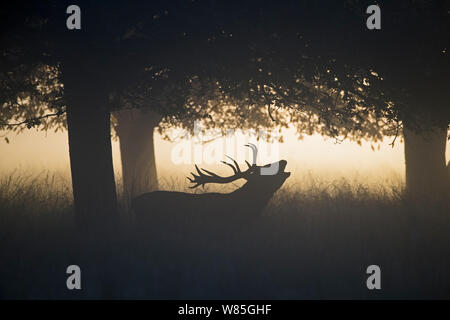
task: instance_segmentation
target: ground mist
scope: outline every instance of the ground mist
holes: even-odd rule
[[[138,226],[126,200],[121,197],[119,227],[113,234],[98,232],[85,235],[74,227],[70,179],[62,173],[44,172],[37,174],[14,172],[0,176],[0,298],[49,299],[94,299],[109,298],[138,299],[295,299],[350,298],[354,299],[379,298],[393,299],[404,298],[450,298],[450,214],[448,199],[440,202],[420,202],[405,198],[401,181],[388,184],[369,185],[363,181],[342,178],[328,180],[307,175],[302,180],[289,182],[274,197],[259,220],[247,229],[239,231],[226,239],[214,239],[214,235],[207,231],[187,237],[169,234],[163,237],[155,237],[147,232],[145,226]],[[82,291],[69,291],[66,287],[66,267],[72,264],[78,264],[82,271]],[[366,267],[373,264],[380,265],[382,274],[381,290],[368,290],[366,286]],[[161,189],[183,189],[181,181],[161,178]]]

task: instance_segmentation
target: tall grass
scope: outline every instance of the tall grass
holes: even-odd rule
[[[62,173],[42,172],[38,174],[15,172],[0,177],[0,298],[254,298],[289,299],[316,298],[450,298],[449,203],[412,203],[402,196],[403,185],[400,179],[378,184],[370,183],[363,179],[353,178],[325,179],[307,173],[300,180],[289,182],[276,194],[258,221],[247,229],[224,242],[213,242],[208,234],[196,234],[200,247],[190,248],[188,242],[177,239],[154,239],[133,223],[134,219],[123,219],[121,230],[97,246],[106,235],[96,233],[94,242],[81,243],[73,224],[71,185],[69,177]],[[83,272],[83,290],[79,292],[68,291],[65,286],[65,268],[71,264],[79,264]],[[382,291],[369,291],[366,287],[366,267],[372,264],[380,265],[382,273]],[[168,178],[159,180],[163,189],[184,191],[184,181]],[[121,201],[121,215],[132,215],[125,202]],[[104,250],[111,253],[104,261],[101,257]]]

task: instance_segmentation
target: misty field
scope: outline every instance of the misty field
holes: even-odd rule
[[[0,180],[0,298],[70,299],[75,298],[115,298],[244,299],[395,298],[450,298],[450,229],[449,204],[411,201],[402,196],[403,181],[368,186],[364,181],[340,178],[328,181],[306,174],[300,183],[289,182],[276,194],[260,219],[247,229],[237,231],[228,238],[218,239],[206,230],[187,239],[180,235],[168,234],[163,237],[155,237],[146,231],[146,227],[136,223],[132,212],[120,196],[120,227],[112,234],[92,234],[88,238],[74,227],[70,179],[63,174],[48,172],[28,175],[20,172],[4,173]],[[66,267],[72,264],[79,265],[82,271],[82,291],[69,291],[66,287]],[[366,286],[366,268],[373,263],[381,267],[381,290],[368,290]],[[182,189],[177,180],[161,180],[161,189]]]

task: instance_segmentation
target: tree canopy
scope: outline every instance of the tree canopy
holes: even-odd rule
[[[127,4],[112,2],[103,8],[89,1],[81,2],[83,27],[77,31],[68,31],[65,27],[67,2],[47,1],[44,6],[31,2],[11,8],[6,23],[15,25],[15,32],[2,35],[5,46],[2,65],[10,67],[1,74],[6,91],[2,98],[10,107],[2,109],[3,126],[8,119],[33,125],[46,113],[61,114],[64,106],[63,86],[54,86],[51,92],[41,92],[44,85],[30,80],[40,77],[41,81],[56,81],[62,58],[77,61],[86,61],[86,75],[96,69],[98,91],[103,85],[110,96],[110,109],[127,106],[151,108],[166,117],[166,124],[188,124],[195,118],[210,119],[209,124],[244,126],[263,121],[265,126],[296,124],[300,133],[318,132],[332,137],[379,140],[384,135],[399,135],[401,120],[432,118],[436,121],[448,121],[449,117],[444,98],[445,88],[448,83],[448,1],[425,1],[404,0],[394,2],[381,2],[382,30],[369,30],[365,27],[366,11],[371,1],[317,2],[287,1],[282,4],[272,2],[158,1],[149,4],[138,1]],[[14,108],[19,97],[34,96],[28,100],[29,107]],[[273,123],[273,111],[282,109],[291,111]],[[45,129],[59,123],[53,120],[43,122]],[[226,105],[233,105],[228,112],[221,112]],[[262,113],[262,106],[268,111],[266,117]],[[250,110],[256,116],[247,118]]]

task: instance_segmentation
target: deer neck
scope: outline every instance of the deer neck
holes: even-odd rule
[[[263,209],[267,204],[273,196],[273,192],[265,192],[260,189],[257,185],[251,184],[247,182],[240,188],[230,193],[233,198],[238,198],[240,203],[244,204],[248,207],[251,207],[257,209]]]

